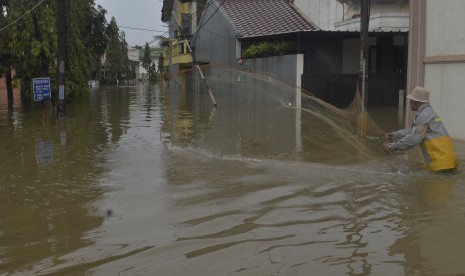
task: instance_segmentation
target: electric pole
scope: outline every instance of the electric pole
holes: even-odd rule
[[[368,42],[368,35],[370,12],[370,0],[361,0],[360,3],[361,7],[360,28],[360,61],[359,78],[357,88],[358,91],[356,92],[360,94],[361,102],[361,108],[359,118],[359,134],[363,139],[366,135],[367,121],[367,114],[366,109],[368,101],[367,93],[368,89],[368,49],[369,51]]]
[[[66,48],[66,34],[67,30],[66,26],[67,8],[67,0],[57,0],[57,16],[56,20],[57,28],[57,67],[58,94],[57,107],[57,117],[64,117],[66,113],[65,90],[65,70]]]

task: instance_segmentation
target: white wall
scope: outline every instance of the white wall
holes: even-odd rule
[[[383,13],[409,13],[409,5],[407,4],[377,4],[375,3],[370,6],[370,14],[373,15]],[[351,19],[354,15],[359,15],[361,11],[360,10],[360,4],[353,4],[352,5],[350,1],[344,4],[344,16],[343,20],[347,20]]]
[[[454,138],[465,140],[465,111],[464,107],[465,99],[465,62],[452,63],[425,64],[425,87],[431,90],[431,104],[439,115],[443,120],[450,135]],[[426,27],[426,57],[431,56],[465,55],[465,0],[450,0],[444,1],[428,0],[427,4]]]
[[[426,37],[426,56],[439,55],[448,55],[465,54],[465,0],[459,0],[435,1],[428,0],[427,8]]]
[[[334,23],[342,20],[343,16],[343,8],[342,4],[335,0],[295,0],[294,5],[299,8],[304,15],[317,25],[320,29],[325,30],[334,30]]]

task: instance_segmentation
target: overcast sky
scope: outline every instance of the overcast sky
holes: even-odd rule
[[[111,17],[115,17],[116,21],[120,28],[120,30],[125,32],[126,36],[126,40],[130,46],[138,45],[140,46],[144,46],[146,42],[150,42],[154,36],[160,35],[167,36],[165,32],[168,30],[161,21],[161,11],[163,3],[163,0],[95,0],[95,4],[103,7],[107,12],[107,21],[110,21]],[[151,31],[137,30],[123,27],[127,27],[157,31],[158,32]],[[150,45],[153,46],[158,46],[157,42]]]

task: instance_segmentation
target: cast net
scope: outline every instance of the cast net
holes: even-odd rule
[[[212,154],[224,156],[238,156],[250,158],[274,158],[295,159],[328,163],[344,163],[377,158],[382,155],[381,144],[383,131],[367,112],[361,113],[361,100],[358,94],[353,91],[347,91],[355,94],[352,103],[345,108],[338,108],[312,95],[310,91],[305,91],[294,84],[283,81],[265,73],[245,71],[216,64],[208,64],[200,67],[206,81],[202,79],[197,71],[187,70],[170,76],[169,89],[165,89],[167,100],[165,111],[164,140],[169,142],[169,146],[194,148]],[[218,106],[215,108],[208,92],[209,87]]]

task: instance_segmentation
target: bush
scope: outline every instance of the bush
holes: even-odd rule
[[[289,42],[283,41],[276,41],[272,42],[264,41],[256,44],[253,44],[245,49],[242,54],[242,58],[256,58],[273,56],[282,55],[288,52],[290,47]]]

